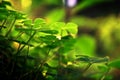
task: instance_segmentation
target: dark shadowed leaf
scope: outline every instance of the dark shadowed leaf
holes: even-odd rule
[[[108,63],[109,59],[109,57],[107,56],[103,58],[95,57],[91,57],[83,55],[78,55],[75,57],[79,57],[75,60],[80,61],[81,61],[89,63]]]
[[[57,34],[59,32],[55,30],[40,30],[40,32],[42,32],[50,34]]]

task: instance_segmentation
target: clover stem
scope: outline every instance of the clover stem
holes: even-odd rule
[[[27,44],[28,44],[32,38],[33,38],[36,33],[36,30],[30,37],[26,43],[26,44],[25,44],[18,50],[16,54],[18,54],[16,55],[20,54],[20,50],[21,52],[22,50],[26,45]]]
[[[16,17],[11,24],[9,29],[5,36],[6,38],[8,36],[12,29],[16,20]]]
[[[3,22],[0,28],[1,31],[7,21],[7,17]]]
[[[92,64],[93,63],[88,63],[88,64],[82,72],[84,73],[85,72],[89,69]]]

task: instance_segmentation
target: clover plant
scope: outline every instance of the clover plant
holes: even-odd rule
[[[112,68],[120,68],[120,60],[110,61],[109,57],[102,57],[104,58],[90,56],[86,55],[82,55],[82,54],[77,52],[75,48],[80,49],[79,45],[76,46],[76,43],[79,43],[77,36],[76,37],[78,30],[78,26],[74,23],[70,22],[64,23],[66,22],[57,22],[47,23],[47,21],[46,20],[41,18],[37,18],[34,20],[27,18],[26,15],[15,10],[10,10],[5,6],[11,6],[11,3],[6,1],[1,1],[0,4],[0,70],[0,79],[5,80],[28,80],[26,79],[33,80],[78,80],[85,77],[93,79],[106,80],[110,79],[109,72]],[[87,72],[92,69],[96,64],[98,69],[99,70],[92,72]],[[103,64],[101,65],[98,64]]]

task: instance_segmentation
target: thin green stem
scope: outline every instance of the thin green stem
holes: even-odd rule
[[[16,39],[18,39],[23,33],[24,32],[19,32],[15,38]]]
[[[6,38],[8,36],[12,29],[15,23],[16,19],[17,18],[15,18],[10,26],[9,30],[8,31],[5,36]]]
[[[8,16],[3,22],[0,28],[1,31],[2,29],[7,21]]]
[[[28,44],[32,38],[33,38],[36,33],[36,30],[30,37],[26,43],[26,44],[25,44],[18,50],[16,54],[19,55],[22,50],[26,45],[27,44]]]
[[[92,64],[93,63],[88,63],[88,64],[82,72],[84,73],[89,69]]]
[[[47,56],[46,57],[42,62],[40,66],[40,70],[42,68],[44,64],[48,61],[48,57],[51,49],[49,48],[47,52]]]
[[[39,74],[39,70],[41,70],[43,66],[48,60],[48,58],[49,54],[51,49],[49,47],[47,54],[46,59],[47,57],[47,59],[43,60],[43,61],[39,67],[37,71],[37,72],[36,76],[34,80],[37,80]]]
[[[26,64],[28,56],[29,52],[29,50],[30,46],[28,45],[27,51],[27,55],[25,57],[25,61],[24,61]]]

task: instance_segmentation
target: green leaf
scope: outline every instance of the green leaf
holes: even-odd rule
[[[65,30],[66,30],[71,34],[76,35],[78,31],[78,27],[77,24],[69,22],[69,24],[68,22],[65,26]]]
[[[43,42],[50,44],[49,43],[55,42],[56,38],[57,40],[56,36],[51,35],[47,35],[43,37],[42,35],[40,38]]]
[[[120,59],[118,59],[111,61],[109,64],[109,66],[115,68],[119,68],[120,70]]]
[[[63,22],[55,22],[51,24],[50,27],[52,29],[54,29],[60,31],[64,29],[65,23]]]
[[[6,8],[7,4],[9,6],[11,6],[11,3],[7,1],[1,1],[0,3],[0,7],[5,8]]]
[[[77,39],[77,40],[75,44],[75,48],[78,54],[80,53],[84,55],[91,56],[93,56],[95,52],[96,44],[96,42],[94,38],[90,36],[86,35],[82,35],[78,38]]]
[[[75,59],[77,60],[75,61],[81,61],[85,62],[90,63],[90,61],[89,56],[79,55],[75,56],[80,58]]]
[[[108,66],[104,65],[100,65],[99,67],[98,65],[98,69],[103,72],[107,71],[108,70]]]
[[[10,2],[8,1],[2,1],[2,4],[12,6]]]
[[[55,30],[40,30],[40,32],[42,32],[50,34],[57,34],[59,32]]]
[[[57,30],[58,32],[57,36],[58,35],[59,36],[63,35],[63,29],[65,25],[65,23],[63,22],[54,22],[56,23],[52,23],[49,27],[54,30]]]
[[[58,45],[59,47],[59,43],[57,38],[55,37],[57,36],[51,35],[47,35],[45,36],[41,36],[40,39],[42,42],[47,44],[46,48],[47,47],[50,47],[48,48],[53,49],[57,47]]]
[[[38,29],[26,28],[16,27],[15,30],[24,32],[33,31],[37,31]]]
[[[16,12],[16,19],[26,19],[26,15],[22,13],[18,12]]]
[[[75,36],[77,34],[78,30],[78,28],[76,24],[70,22],[66,24],[63,22],[56,22],[52,24],[51,23],[50,28],[51,28],[58,31],[58,35],[61,36],[74,35]]]
[[[47,62],[47,64],[51,67],[57,67],[58,65],[58,61],[53,59]]]
[[[109,59],[109,57],[107,56],[103,58],[94,57],[90,57],[85,55],[78,55],[75,57],[79,57],[75,60],[80,61],[81,61],[89,63],[108,63]]]
[[[59,52],[62,54],[63,54],[70,51],[74,49],[74,43],[77,41],[75,39],[68,35],[69,36],[62,37],[60,41],[61,42],[60,46],[62,47],[59,48]]]
[[[6,19],[9,13],[7,9],[5,8],[0,8],[0,20],[2,20]]]
[[[32,26],[32,20],[31,19],[29,20],[25,20],[21,22],[24,23],[25,26]]]
[[[41,27],[45,25],[46,23],[44,19],[40,18],[36,18],[34,22],[34,27]]]

